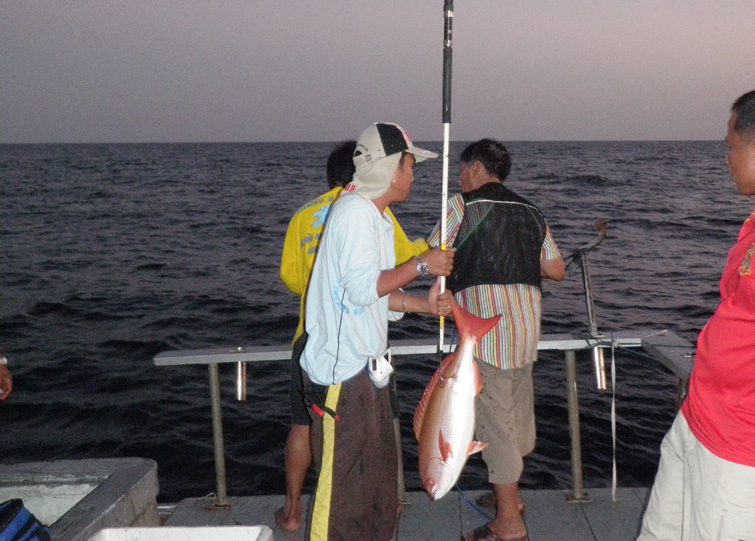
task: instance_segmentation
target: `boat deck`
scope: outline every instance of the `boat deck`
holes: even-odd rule
[[[568,503],[565,490],[522,490],[522,499],[526,509],[525,519],[531,541],[628,541],[636,538],[649,488],[620,488],[617,492],[618,502],[612,502],[610,489],[587,489],[591,501],[584,503]],[[456,541],[464,534],[489,520],[470,505],[459,492],[453,492],[438,501],[430,501],[424,492],[408,492],[406,505],[399,518],[397,541]],[[210,497],[184,500],[177,504],[164,526],[205,526],[268,525],[273,529],[275,541],[297,541],[303,539],[303,531],[295,534],[284,531],[275,524],[273,517],[275,510],[284,504],[284,495],[229,498],[231,509],[210,509],[214,500]],[[484,491],[468,491],[463,495],[472,502]]]

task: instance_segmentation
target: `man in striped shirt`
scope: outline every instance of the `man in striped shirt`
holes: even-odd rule
[[[489,444],[482,454],[487,466],[496,501],[496,515],[492,522],[464,536],[466,540],[491,539],[528,539],[522,516],[518,485],[523,467],[523,459],[535,446],[534,396],[532,378],[532,363],[536,360],[541,318],[541,279],[547,278],[559,281],[565,277],[564,263],[540,209],[503,185],[511,166],[509,154],[503,144],[491,139],[483,139],[468,146],[461,155],[461,193],[449,199],[447,221],[448,245],[457,248],[454,270],[447,283],[461,306],[474,315],[487,318],[502,314],[499,324],[476,345],[475,356],[483,380],[483,389],[476,399],[476,439]],[[429,245],[439,245],[439,224],[428,238]]]

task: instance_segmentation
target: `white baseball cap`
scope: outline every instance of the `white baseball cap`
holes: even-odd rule
[[[375,199],[383,195],[388,189],[403,152],[414,154],[416,162],[420,162],[430,158],[436,158],[438,154],[413,145],[410,138],[402,128],[396,124],[380,122],[372,125],[362,132],[358,139],[353,158],[355,172],[352,181],[346,186],[345,191],[356,193],[367,199]]]
[[[372,125],[362,132],[357,142],[353,160],[357,170],[364,165],[396,153],[407,152],[414,154],[416,162],[420,162],[430,158],[438,158],[437,153],[414,146],[407,133],[397,124],[381,122]]]

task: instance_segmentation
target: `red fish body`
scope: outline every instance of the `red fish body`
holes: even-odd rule
[[[421,480],[430,497],[435,500],[446,494],[456,482],[469,455],[482,450],[487,444],[473,440],[475,421],[475,396],[482,388],[481,377],[473,359],[474,345],[499,322],[501,315],[488,319],[479,318],[464,311],[454,299],[452,306],[454,319],[460,334],[460,342],[454,353],[446,357],[427,386],[415,413],[413,426],[419,445],[419,467]]]

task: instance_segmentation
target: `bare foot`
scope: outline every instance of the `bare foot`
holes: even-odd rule
[[[476,498],[475,503],[480,506],[494,511],[496,510],[496,503],[495,494],[491,491],[492,492],[487,492],[481,495]],[[519,500],[518,507],[519,511],[523,514],[525,510],[524,504]]]
[[[275,512],[275,522],[283,529],[287,531],[294,532],[299,531],[301,520],[301,512],[297,513],[286,513],[286,509],[282,507]]]

